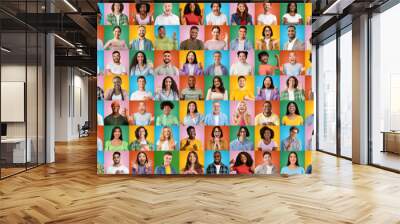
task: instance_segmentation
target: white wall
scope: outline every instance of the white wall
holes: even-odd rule
[[[67,141],[79,138],[78,137],[78,124],[83,125],[88,119],[88,78],[85,76],[77,69],[69,67],[56,67],[56,77],[55,84],[56,88],[55,95],[55,141]]]

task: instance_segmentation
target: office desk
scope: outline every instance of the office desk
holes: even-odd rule
[[[31,162],[31,148],[32,142],[30,138],[27,138],[26,142],[28,143],[25,152],[25,138],[8,138],[4,139],[1,139],[1,145],[2,149],[1,156],[6,159],[7,162],[12,163],[20,163]]]
[[[383,135],[383,151],[381,152],[390,152],[400,154],[400,131],[393,132],[391,131],[385,131],[381,132]]]

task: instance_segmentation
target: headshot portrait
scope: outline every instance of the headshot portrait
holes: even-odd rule
[[[280,136],[280,131],[279,126],[276,126],[272,125],[268,126],[264,125],[266,126],[256,126],[255,129],[255,142],[256,150],[261,151],[277,151],[279,150]]]
[[[104,107],[105,105],[104,112],[105,112],[104,125],[127,125],[129,124],[128,120],[129,110],[129,102],[127,101],[123,101],[116,100],[112,101],[104,101]]]
[[[305,141],[305,137],[304,126],[281,126],[280,128],[280,132],[281,144],[280,151],[304,151]]]
[[[177,51],[155,51],[154,55],[155,61],[154,60],[155,66],[154,74],[157,76],[162,75],[178,76],[179,74],[179,68],[178,70],[179,64],[179,52]]]
[[[155,19],[154,25],[180,25],[180,20],[179,3],[154,3]]]
[[[230,50],[235,51],[249,51],[254,49],[254,26],[249,26],[242,25],[238,26],[231,26],[230,29],[230,35],[231,39],[230,44]]]
[[[253,25],[254,23],[255,10],[254,9],[255,6],[254,3],[230,3],[230,19],[231,25]]]
[[[302,25],[281,25],[280,28],[280,42],[281,50],[288,50],[290,51],[295,50],[300,50],[304,51],[305,49],[305,33],[304,26]]]
[[[229,144],[230,140],[229,135],[229,126],[205,126],[205,136],[206,150],[229,150]]]
[[[129,27],[127,26],[117,26],[119,25],[114,26],[108,25],[110,26],[104,26],[104,50],[113,50],[111,51],[119,50],[126,50],[128,49],[129,33]]]
[[[204,26],[201,26],[193,25],[191,26],[180,26],[180,50],[204,50],[204,36],[205,38],[204,30]]]
[[[182,151],[178,154],[180,154],[180,166],[181,174],[192,175],[204,175],[204,151]]]
[[[106,151],[122,151],[129,150],[128,146],[129,136],[129,128],[126,124],[126,126],[113,126],[108,125],[104,126],[104,138],[105,142],[104,149]]]
[[[280,101],[255,101],[255,115],[256,113],[255,120],[255,125],[257,125],[280,126]]]
[[[305,107],[304,101],[281,101],[281,123],[282,125],[291,126],[295,126],[304,125]]]
[[[281,154],[281,158],[280,165],[281,169],[280,173],[283,175],[296,175],[305,174],[304,165],[304,152],[280,152]]]
[[[179,77],[177,76],[172,76],[166,75],[168,76],[156,76],[155,81],[154,90],[155,88],[155,100],[161,101],[164,100],[179,100]]]
[[[240,101],[231,101],[230,104],[231,117],[230,121],[232,125],[238,125],[243,126],[250,125],[254,125],[254,101],[247,101],[244,100]]]
[[[230,173],[230,167],[229,169],[230,164],[229,155],[229,151],[225,150],[211,151],[211,150],[205,152],[205,158],[204,163],[205,171],[207,175],[226,175]]]
[[[156,126],[155,129],[155,150],[158,151],[170,151],[179,150],[179,127],[177,126]]]
[[[129,25],[129,17],[128,19],[129,11],[129,4],[127,3],[104,3],[104,12],[106,16],[105,19],[105,25],[120,26],[125,26]]]
[[[255,100],[254,91],[254,76],[231,76],[230,79],[230,100]]]
[[[124,151],[116,151],[114,152],[104,152],[104,168],[105,174],[129,174],[129,153],[128,151],[122,152]]]
[[[164,126],[179,125],[179,119],[178,121],[179,111],[179,105],[178,101],[156,101],[155,104],[156,125],[159,126]]]
[[[255,74],[258,75],[280,75],[280,52],[276,50],[271,50],[267,51],[256,51],[255,54]]]
[[[256,90],[255,94],[256,96],[256,100],[266,100],[271,101],[271,100],[275,101],[280,99],[280,95],[279,91],[280,87],[280,77],[276,75],[272,75],[274,76],[255,76]]]
[[[130,125],[136,125],[141,126],[154,125],[154,101],[131,101],[130,100],[129,105]]]
[[[206,114],[204,120],[205,125],[211,126],[222,125],[222,126],[226,125],[230,125],[229,119],[228,119],[230,115],[229,108],[229,101],[224,101],[220,100],[222,101],[205,101],[205,108]]]
[[[131,77],[130,80],[130,100],[132,101],[136,101],[153,100],[154,98],[154,76],[148,75],[146,76],[139,76]]]
[[[129,35],[130,44],[129,45],[130,49],[137,50],[146,51],[150,51],[154,50],[155,35],[154,26],[142,25],[136,25],[134,26],[130,26]]]
[[[172,26],[156,25],[158,26],[154,26],[155,34],[155,45],[154,45],[156,50],[179,50],[179,26]]]
[[[194,126],[199,125],[204,125],[204,101],[200,101],[198,100],[196,101],[192,100],[188,101],[184,100],[186,101],[181,101],[179,102],[179,106],[180,112],[179,110],[180,118],[179,116],[181,125],[192,125]]]
[[[255,154],[255,170],[254,174],[265,175],[276,175],[280,173],[280,152],[278,151],[268,152],[270,151],[256,151]]]
[[[212,26],[206,26],[205,29],[205,38],[204,49],[207,50],[229,50],[229,35],[230,27],[228,26],[222,26],[214,25]]]
[[[180,126],[180,150],[183,151],[203,151],[204,149],[204,126],[194,126],[191,125],[187,126]]]
[[[230,21],[229,16],[230,16],[229,11],[229,3],[211,2],[213,3],[205,3],[205,24],[203,24],[209,26],[218,25],[229,25]]]
[[[111,51],[105,50],[107,51],[104,51],[105,74],[106,75],[126,75],[128,74],[129,62],[129,51],[125,50],[119,50]]]
[[[154,126],[129,126],[129,130],[130,138],[129,150],[138,151],[154,151]]]
[[[204,91],[203,93],[204,87],[204,76],[180,76],[179,79],[180,83],[179,87],[180,91],[180,100],[204,100]]]
[[[304,81],[304,77],[302,76],[281,76],[280,97],[282,101],[286,100],[290,100],[295,101],[293,100],[299,101],[303,101],[305,100],[305,96],[304,87],[305,86]]]
[[[279,25],[280,23],[280,3],[275,3],[266,2],[262,3],[255,3],[255,12],[256,24],[259,25],[268,25],[270,26],[275,25]]]
[[[129,154],[130,158],[130,166],[131,174],[134,175],[148,175],[153,174],[154,166],[154,152],[135,151],[131,151]]]
[[[102,100],[97,100],[97,125],[100,126],[104,126],[104,101]]]
[[[206,100],[228,100],[229,94],[229,77],[227,76],[206,76],[205,78],[205,82]]]
[[[205,70],[204,75],[209,76],[207,75],[214,76],[222,76],[229,75],[229,71],[230,63],[229,65],[230,58],[229,51],[215,50],[212,51],[210,50],[204,52],[205,56]]]
[[[254,126],[231,126],[230,129],[230,150],[243,151],[254,151]]]
[[[154,151],[154,165],[155,169],[154,170],[154,174],[159,175],[164,175],[179,174],[179,153],[178,151],[174,151],[160,152],[156,151],[155,153]]]
[[[144,51],[138,50],[140,51],[135,51],[131,50],[130,53],[130,65],[129,69],[130,73],[130,76],[148,76],[148,75],[152,76],[154,73],[153,66],[154,68],[154,52],[152,51]]]
[[[110,76],[105,76],[104,84],[105,90],[105,94],[104,99],[107,100],[115,100],[126,101],[130,100],[128,95],[129,89],[128,76],[124,75],[119,76],[117,75],[108,75]]]
[[[196,3],[192,2],[190,3],[180,3],[179,5],[180,15],[181,25],[203,25],[204,23],[204,3]]]
[[[291,2],[289,3],[281,3],[280,6],[281,24],[286,25],[299,25],[304,24],[304,3],[299,3]]]
[[[204,71],[204,51],[197,50],[195,51],[192,50],[188,51],[184,50],[180,50],[179,52],[180,70],[180,75],[183,76],[198,76],[203,75]]]
[[[135,3],[137,4],[130,3],[130,24],[137,25],[153,25],[154,23],[154,4],[144,3]]]
[[[254,151],[230,151],[230,159],[231,157],[230,164],[230,174],[245,174],[249,175],[254,174],[254,168],[255,170],[254,163]]]

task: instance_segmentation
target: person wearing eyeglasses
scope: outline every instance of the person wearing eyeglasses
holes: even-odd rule
[[[289,136],[282,141],[281,148],[284,151],[301,151],[302,149],[302,145],[300,141],[297,137],[298,132],[299,134],[299,130],[297,127],[293,126],[290,128],[290,132]]]

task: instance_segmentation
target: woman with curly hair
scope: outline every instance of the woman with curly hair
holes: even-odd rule
[[[237,156],[235,162],[233,159],[230,161],[231,165],[231,171],[237,174],[253,174],[254,172],[253,164],[253,160],[251,156],[248,152],[240,152]]]

